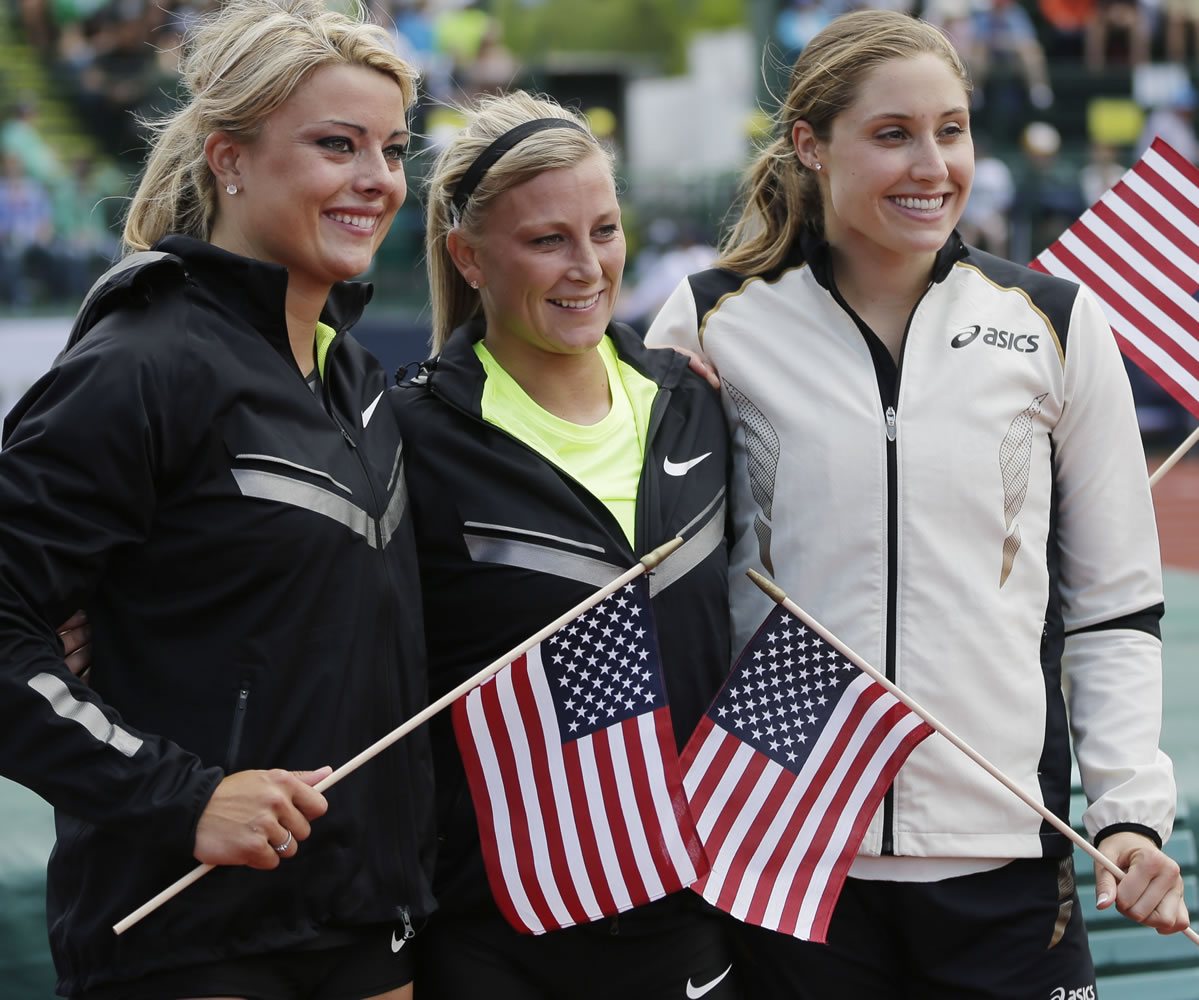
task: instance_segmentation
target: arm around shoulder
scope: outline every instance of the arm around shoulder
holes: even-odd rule
[[[706,380],[715,389],[720,390],[720,378],[716,367],[703,350],[695,300],[688,280],[684,279],[674,290],[655,318],[648,331],[645,340],[647,346],[654,348],[670,348],[687,355],[691,369]]]

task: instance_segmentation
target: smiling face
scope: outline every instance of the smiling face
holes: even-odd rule
[[[885,266],[888,260],[934,255],[954,230],[970,192],[974,166],[973,144],[969,134],[968,95],[954,68],[936,54],[884,61],[865,77],[853,104],[834,119],[828,142],[819,141],[805,122],[796,123],[792,139],[801,162],[810,168],[819,162],[826,239],[838,252]]]
[[[491,203],[476,238],[455,235],[451,250],[465,279],[478,282],[486,321],[485,343],[501,363],[517,354],[534,361],[536,354],[577,355],[591,351],[601,340],[610,321],[618,294],[625,261],[625,239],[620,224],[620,211],[611,170],[603,156],[595,154],[570,167],[550,169],[498,195]]]
[[[323,302],[334,283],[365,272],[407,193],[401,157],[409,137],[405,122],[403,94],[398,83],[386,74],[362,66],[334,65],[317,68],[265,122],[257,137],[243,142],[215,133],[205,149],[221,189],[219,207],[210,242],[234,253],[285,266],[289,272],[288,296]],[[224,193],[225,184],[236,184],[239,191],[231,196]]]

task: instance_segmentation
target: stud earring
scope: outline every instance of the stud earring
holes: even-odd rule
[[[227,184],[225,188],[227,194],[231,195],[237,195],[239,188],[234,184]]]
[[[472,280],[470,283],[470,287],[476,291],[479,287],[479,282],[476,280]]]
[[[818,162],[816,162],[813,166],[814,171],[819,171],[822,169],[822,165]]]

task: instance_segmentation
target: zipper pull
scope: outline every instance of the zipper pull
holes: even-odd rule
[[[409,940],[415,936],[415,932],[410,917],[410,912],[407,906],[400,907],[400,914],[404,929],[404,940]]]
[[[887,440],[893,443],[896,439],[897,431],[895,410],[893,406],[888,406],[885,412],[886,428]]]
[[[334,421],[343,438],[352,450],[357,450],[357,444],[339,420],[334,417]]]

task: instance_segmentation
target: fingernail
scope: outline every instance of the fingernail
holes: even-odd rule
[[[1108,893],[1101,893],[1097,898],[1097,905],[1102,906],[1108,902],[1111,898]]]

